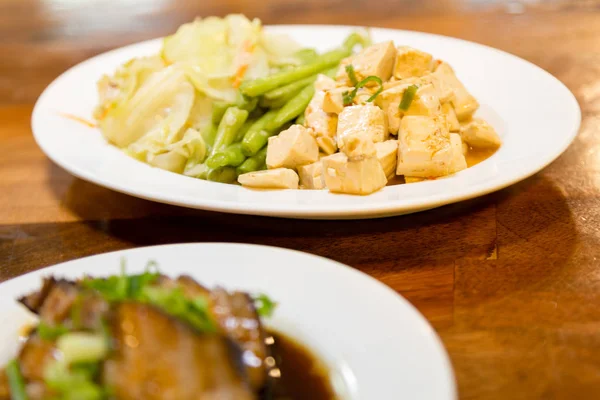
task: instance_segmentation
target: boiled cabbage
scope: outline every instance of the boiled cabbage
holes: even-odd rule
[[[224,18],[210,17],[182,25],[175,34],[164,40],[160,54],[156,56],[135,58],[120,66],[113,75],[102,77],[98,83],[99,104],[93,113],[105,138],[136,159],[163,169],[196,177],[206,177],[207,167],[203,164],[213,142],[216,129],[212,121],[213,104],[217,101],[227,104],[243,104],[247,102],[238,88],[244,80],[250,80],[266,76],[280,68],[305,62],[298,55],[301,48],[295,41],[284,35],[265,33],[259,20],[250,20],[242,15],[229,15]]]
[[[164,68],[165,64],[159,56],[152,56],[132,59],[118,68],[114,75],[111,76],[105,75],[98,81],[97,86],[99,97],[99,104],[94,111],[94,117],[99,120],[103,119],[109,111],[117,107],[122,103],[129,100],[135,92],[145,81],[151,74]]]
[[[119,147],[125,147],[151,133],[159,136],[166,145],[178,140],[177,136],[188,119],[194,100],[195,93],[194,88],[187,79],[183,70],[174,66],[170,66],[152,74],[128,101],[119,104],[119,106],[109,111],[104,119],[99,121],[100,128],[107,139]]]
[[[207,154],[207,150],[206,145],[200,133],[196,129],[188,128],[181,139],[171,144],[164,144],[161,140],[160,135],[154,134],[149,135],[128,147],[127,153],[134,157],[151,165],[173,172],[182,173],[186,170],[192,169],[203,162]]]

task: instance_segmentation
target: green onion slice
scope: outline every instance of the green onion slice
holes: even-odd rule
[[[418,86],[416,85],[410,85],[404,92],[401,101],[399,105],[399,109],[403,111],[407,111],[411,105],[415,96],[417,89],[418,91]]]
[[[25,388],[25,382],[20,370],[17,360],[13,359],[7,364],[6,369],[6,373],[10,389],[11,400],[26,400],[28,399]]]
[[[369,76],[364,79],[356,84],[354,89],[350,92],[343,92],[343,101],[345,106],[351,104],[357,93],[358,89],[364,87],[367,83],[371,82],[375,82],[379,84],[379,88],[372,96],[367,99],[367,102],[372,102],[383,90],[383,82],[379,77],[375,76]]]
[[[345,66],[345,69],[351,82],[353,86],[356,86],[358,83],[354,69],[352,64],[349,64]]]

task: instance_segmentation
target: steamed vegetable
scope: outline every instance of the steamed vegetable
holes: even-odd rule
[[[319,73],[327,73],[330,77],[342,59],[352,54],[354,46],[368,44],[368,34],[354,32],[336,49],[320,54],[314,48],[303,48],[289,36],[265,31],[259,19],[250,20],[241,15],[233,14],[223,18],[213,17],[198,19],[183,25],[172,35],[166,38],[158,55],[133,59],[119,67],[112,76],[103,76],[98,83],[99,104],[93,114],[105,138],[134,158],[155,167],[195,178],[221,182],[234,182],[238,176],[235,167],[250,171],[264,168],[264,162],[249,161],[246,167],[241,167],[248,159],[266,147],[269,137],[279,134],[285,125],[296,119],[302,120],[306,108],[314,92],[313,84]]]
[[[262,140],[265,135],[268,139],[269,132],[265,129],[267,125],[271,124],[278,114],[278,110],[272,110],[266,113],[253,124],[246,133],[242,141],[242,149],[245,155],[250,156],[255,154],[266,144],[266,140]]]
[[[258,78],[250,82],[243,84],[240,88],[243,94],[250,96],[257,96],[279,87],[289,84],[297,80],[302,79],[337,65],[341,60],[350,54],[350,50],[344,48],[331,51],[320,56],[311,63],[286,71],[281,72],[264,78]]]
[[[217,152],[222,150],[233,142],[236,137],[238,132],[242,127],[248,116],[248,112],[236,107],[229,107],[225,113],[218,127],[214,145],[211,152],[211,156]]]
[[[238,175],[250,172],[266,169],[266,163],[267,146],[265,146],[253,156],[248,158],[238,167],[236,171]]]

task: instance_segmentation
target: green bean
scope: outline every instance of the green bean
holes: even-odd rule
[[[310,85],[306,87],[277,112],[276,118],[266,125],[266,130],[275,130],[288,122],[301,115],[305,110],[314,95],[315,89],[313,85]]]
[[[212,147],[214,144],[215,139],[217,131],[217,127],[211,123],[201,129],[200,133],[207,147]]]
[[[236,169],[232,167],[219,167],[221,168],[211,169],[207,172],[206,180],[210,181],[224,183],[231,183],[236,181],[237,177]]]
[[[343,43],[342,47],[351,52],[356,45],[359,44],[364,48],[368,47],[371,43],[371,40],[369,36],[362,35],[358,32],[354,32],[348,36]]]
[[[251,112],[256,109],[258,103],[258,99],[254,98],[245,98],[240,95],[241,99],[235,103],[229,103],[222,101],[216,101],[213,103],[212,114],[212,123],[218,126],[226,111],[230,107],[234,107]]]
[[[220,122],[227,109],[232,106],[232,104],[221,101],[216,101],[213,103],[212,110],[212,123],[215,125],[219,125]]]
[[[256,132],[251,136],[250,140],[246,140],[242,143],[244,154],[250,155],[254,155],[263,147],[268,143],[268,139],[276,133],[274,130],[263,130]]]
[[[294,57],[296,57],[302,64],[306,64],[311,62],[315,60],[318,56],[318,54],[314,49],[310,48],[306,48],[300,50],[295,53],[294,52]]]
[[[238,167],[236,171],[237,171],[238,175],[255,171],[260,171],[258,170],[266,169],[266,164],[265,166],[267,151],[267,146],[265,146],[253,156],[247,159]]]
[[[273,121],[277,114],[279,110],[271,110],[266,113],[253,124],[245,135],[242,141],[242,149],[245,155],[250,156],[255,155],[264,145],[263,141],[258,137],[263,135],[261,132],[264,130],[266,125]]]
[[[256,119],[247,119],[240,129],[239,129],[233,142],[234,143],[240,142],[251,127],[256,121]]]
[[[241,109],[244,110],[248,111],[249,113],[255,110],[258,104],[258,99],[256,98],[244,98],[242,102],[238,103],[236,106]]]
[[[296,120],[295,123],[300,125],[304,125],[305,123],[305,113],[301,113]]]
[[[283,98],[272,100],[268,100],[263,97],[261,97],[259,103],[260,107],[267,109],[274,109],[281,108],[288,100],[289,102],[289,98]]]
[[[306,86],[312,83],[316,80],[317,76],[316,74],[306,78],[302,79],[281,87],[270,91],[264,94],[263,99],[270,101],[274,101],[278,99],[285,98],[290,98],[297,93]]]
[[[240,89],[245,95],[253,97],[261,95],[274,89],[291,83],[301,79],[306,78],[319,72],[337,65],[342,59],[350,55],[351,50],[345,48],[341,48],[325,53],[316,58],[313,62],[288,70],[277,73],[263,78],[259,78],[242,84]]]
[[[27,400],[28,398],[25,388],[25,384],[24,379],[21,373],[17,360],[13,359],[7,365],[5,370],[8,380],[10,391],[10,395],[12,400]]]
[[[206,165],[210,168],[216,168],[228,166],[238,166],[244,162],[246,158],[242,151],[242,147],[241,143],[235,143],[209,157],[206,161]]]
[[[214,145],[213,145],[210,156],[231,144],[235,139],[240,128],[242,127],[248,116],[248,111],[240,109],[236,107],[229,107],[225,113],[218,127]]]

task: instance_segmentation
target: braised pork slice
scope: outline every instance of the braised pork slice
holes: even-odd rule
[[[221,288],[215,288],[211,293],[212,313],[220,328],[235,342],[242,348],[244,365],[246,366],[251,385],[257,391],[265,385],[267,378],[267,369],[264,361],[270,354],[265,342],[266,333],[262,326],[254,305],[253,299],[247,294],[242,292],[236,292],[230,293]]]
[[[54,349],[54,342],[43,340],[35,333],[28,338],[18,355],[18,360],[21,372],[26,382],[33,381],[43,381],[44,375],[44,368],[46,367],[47,363],[54,359],[53,355]]]
[[[76,283],[65,280],[57,280],[53,278],[45,278],[41,290],[23,297],[18,300],[33,312],[39,315],[41,320],[52,325],[60,323],[68,317],[72,306],[75,301],[80,290]]]
[[[114,350],[104,364],[103,376],[104,384],[114,390],[115,397],[121,400],[139,399],[154,400],[251,400],[255,398],[246,382],[241,364],[239,348],[228,339],[219,335],[199,333],[187,324],[169,316],[151,305],[134,303],[122,303],[114,306],[109,318],[109,324],[114,343]]]
[[[0,400],[9,400],[10,398],[10,394],[8,380],[6,374],[4,370],[0,370]]]

